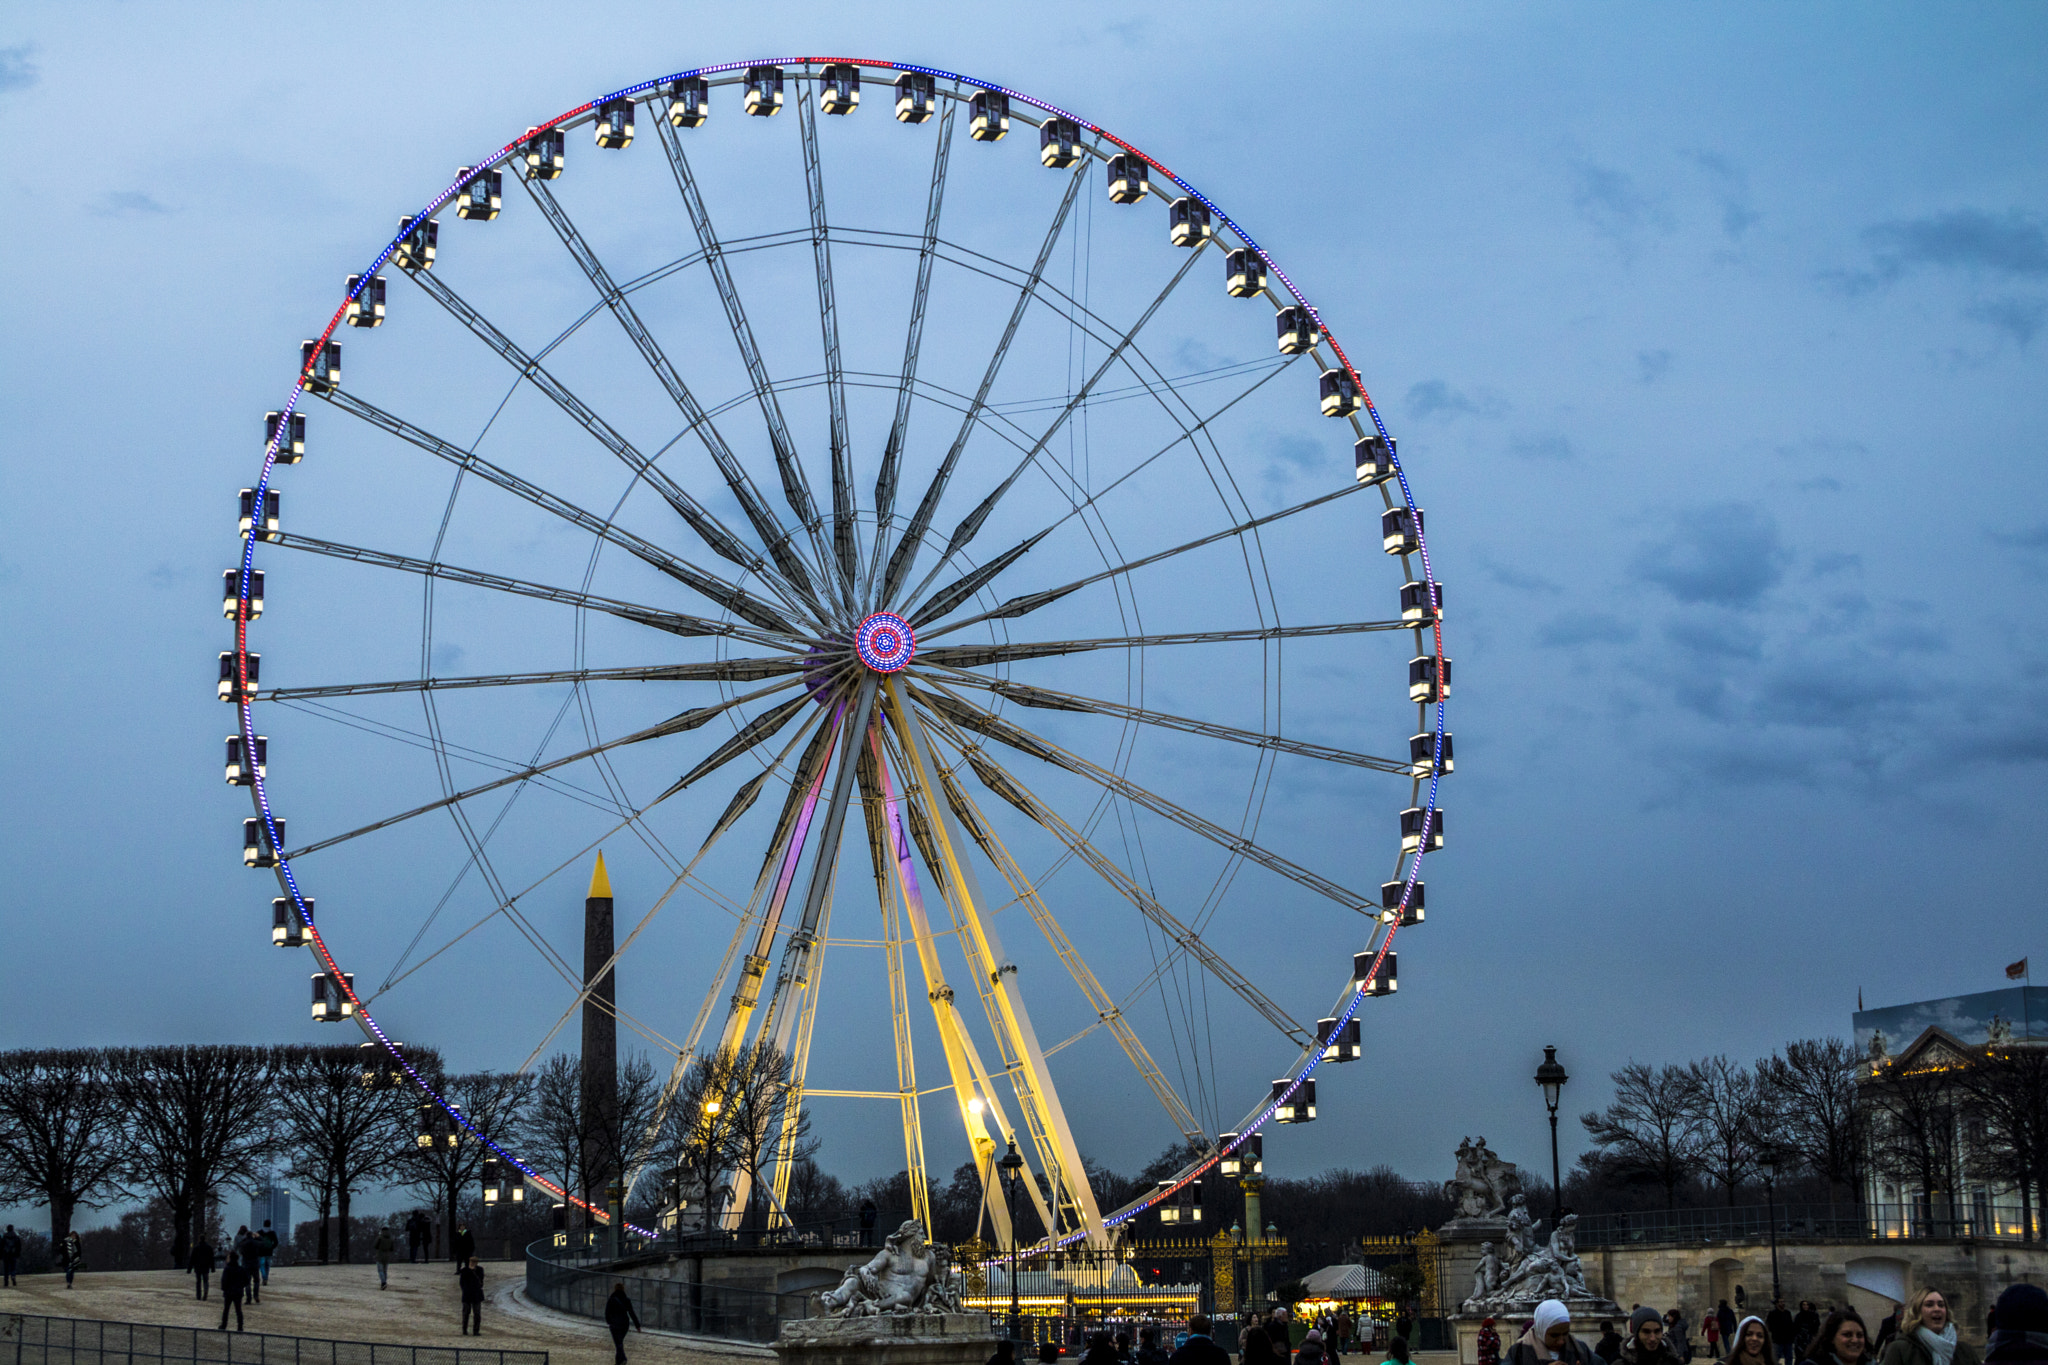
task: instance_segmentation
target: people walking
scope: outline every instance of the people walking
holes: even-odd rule
[[[1169,1360],[1169,1365],[1229,1365],[1229,1354],[1212,1339],[1213,1323],[1206,1314],[1194,1314],[1187,1321],[1185,1342],[1176,1349]],[[1276,1346],[1275,1353],[1285,1360],[1284,1348]]]
[[[1139,1328],[1138,1341],[1135,1357],[1136,1365],[1167,1365],[1168,1356],[1160,1344],[1158,1325],[1149,1323]]]
[[[2048,1292],[2032,1284],[2014,1284],[1998,1297],[1993,1309],[1988,1349],[1985,1355],[1985,1365],[2048,1365]]]
[[[13,1225],[9,1223],[0,1237],[0,1287],[18,1287],[16,1277],[16,1267],[22,1251],[22,1242]]]
[[[1701,1331],[1706,1347],[1706,1354],[1710,1360],[1720,1360],[1723,1354],[1721,1346],[1723,1334],[1717,1313],[1710,1312],[1702,1316]]]
[[[1795,1324],[1793,1316],[1782,1299],[1776,1299],[1763,1320],[1771,1340],[1775,1356],[1781,1365],[1793,1365],[1795,1358]]]
[[[422,1221],[420,1213],[415,1210],[408,1213],[404,1224],[408,1247],[408,1263],[414,1263],[418,1261],[423,1240]]]
[[[58,1246],[57,1261],[64,1272],[66,1289],[75,1288],[74,1279],[77,1272],[85,1268],[85,1260],[80,1235],[74,1230],[68,1232]]]
[[[1599,1323],[1600,1335],[1593,1348],[1596,1356],[1609,1365],[1613,1365],[1619,1359],[1623,1341],[1619,1333],[1615,1331],[1611,1321],[1603,1320]]]
[[[246,1286],[246,1301],[252,1305],[260,1302],[260,1266],[262,1258],[262,1241],[254,1234],[238,1237],[237,1258],[247,1273]]]
[[[1793,1319],[1795,1353],[1802,1358],[1815,1337],[1819,1335],[1822,1319],[1812,1300],[1801,1300],[1799,1309]],[[1883,1324],[1881,1324],[1878,1341],[1880,1347],[1889,1339]],[[1896,1335],[1896,1309],[1891,1318],[1887,1319],[1890,1324],[1890,1335]]]
[[[188,1259],[189,1268],[195,1279],[195,1293],[198,1300],[203,1301],[209,1298],[210,1281],[215,1261],[215,1248],[202,1236],[191,1247]]]
[[[457,1270],[460,1291],[463,1334],[481,1335],[481,1310],[484,1301],[483,1292],[484,1272],[477,1258],[472,1256]]]
[[[1689,1326],[1681,1311],[1675,1307],[1664,1315],[1666,1344],[1682,1365],[1688,1365],[1692,1357],[1692,1349],[1689,1333]]]
[[[459,1224],[451,1243],[452,1258],[458,1266],[466,1266],[476,1255],[476,1239],[465,1223]]]
[[[1808,1349],[1805,1359],[1819,1365],[1863,1365],[1870,1360],[1869,1339],[1860,1315],[1847,1308],[1830,1313],[1824,1322],[1820,1334]]]
[[[1960,1340],[1945,1296],[1940,1290],[1926,1289],[1908,1303],[1898,1334],[1883,1350],[1880,1365],[1980,1365],[1979,1353],[1968,1343]]]
[[[1311,1327],[1305,1334],[1301,1344],[1294,1354],[1295,1365],[1325,1365],[1326,1357],[1323,1332]]]
[[[1597,1359],[1591,1348],[1572,1334],[1569,1309],[1558,1299],[1546,1299],[1537,1305],[1530,1325],[1515,1342],[1508,1354],[1508,1365],[1544,1365],[1550,1361],[1560,1361],[1567,1365],[1593,1365]]]
[[[220,1275],[223,1307],[219,1330],[225,1331],[230,1310],[234,1314],[237,1332],[244,1331],[243,1304],[252,1274],[240,1257],[230,1255]]]
[[[611,1295],[606,1300],[604,1311],[605,1319],[613,1340],[615,1349],[615,1365],[624,1365],[627,1359],[623,1345],[629,1323],[634,1331],[642,1330],[637,1315],[622,1283],[614,1284]]]
[[[1772,1350],[1768,1331],[1762,1319],[1754,1315],[1748,1315],[1741,1319],[1733,1331],[1726,1365],[1770,1365]]]
[[[254,1236],[259,1244],[259,1283],[267,1286],[270,1266],[280,1240],[277,1233],[273,1229],[271,1220],[265,1219],[261,1228]]]
[[[1727,1299],[1722,1298],[1714,1314],[1718,1323],[1720,1337],[1732,1352],[1739,1343],[1735,1340],[1736,1329],[1738,1325],[1738,1315]]]
[[[390,1261],[395,1251],[395,1240],[388,1225],[379,1228],[373,1245],[380,1291],[388,1288],[388,1274]]]
[[[1668,1317],[1661,1317],[1653,1307],[1641,1306],[1633,1312],[1629,1321],[1629,1336],[1622,1346],[1619,1355],[1620,1365],[1682,1365],[1682,1357],[1667,1333]]]

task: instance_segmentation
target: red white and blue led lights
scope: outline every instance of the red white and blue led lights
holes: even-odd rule
[[[874,59],[812,56],[740,61],[688,69],[635,84],[585,102],[520,134],[491,155],[480,159],[411,218],[360,273],[357,286],[341,302],[309,353],[316,359],[345,319],[349,305],[413,230],[463,191],[471,180],[506,163],[534,134],[567,125],[614,99],[636,97],[682,79],[743,72],[755,66],[813,67],[831,63],[920,75],[954,83],[956,98],[987,90],[1055,117],[1073,120],[1083,130],[1133,156],[1208,209],[1217,224],[1233,233],[1310,316],[1357,388],[1378,435],[1392,447],[1390,435],[1358,372],[1318,311],[1271,256],[1217,204],[1150,155],[1083,117],[1011,88],[936,68]],[[354,1003],[354,1018],[422,1091],[467,1133],[541,1189],[608,1222],[609,1214],[551,1181],[473,1126],[399,1051],[353,990],[313,920],[283,846],[262,771],[255,771],[250,790],[277,859],[275,869],[321,967]],[[1399,905],[1390,908],[1384,934],[1370,971],[1357,982],[1337,1017],[1337,1029],[1347,1026],[1381,970],[1416,886],[1436,815],[1445,733],[1445,702],[1438,696],[1434,724],[1434,758],[1419,847],[1409,856]],[[1285,1090],[1262,1105],[1239,1129],[1236,1139],[1146,1198],[1103,1220],[1116,1226],[1171,1198],[1260,1130],[1322,1062],[1323,1048],[1314,1045]],[[908,623],[891,613],[879,613],[862,621],[855,647],[866,667],[885,674],[902,670],[915,652],[914,636]],[[236,702],[246,752],[254,752],[255,730],[248,680],[250,593],[257,536],[243,539],[235,642]],[[312,369],[312,361],[300,373],[266,450],[255,493],[259,507],[268,490],[280,440],[285,439]],[[1419,516],[1416,535],[1425,583],[1436,584]],[[1390,455],[1405,507],[1417,507],[1403,465]],[[1440,611],[1431,622],[1435,655],[1444,657]],[[1066,1246],[1086,1235],[1079,1231],[1057,1239],[1055,1246]],[[652,1231],[625,1224],[633,1232],[652,1237]]]
[[[856,629],[854,636],[855,649],[862,663],[871,671],[881,674],[892,674],[902,671],[911,661],[915,652],[915,638],[911,626],[902,617],[890,612],[877,612],[864,619]]]

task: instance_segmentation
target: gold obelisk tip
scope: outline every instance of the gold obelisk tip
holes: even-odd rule
[[[612,899],[612,892],[601,850],[597,856],[588,893],[588,899]]]

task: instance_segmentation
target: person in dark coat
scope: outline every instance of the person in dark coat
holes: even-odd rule
[[[16,1266],[22,1252],[22,1242],[13,1225],[9,1224],[0,1236],[0,1287],[18,1287],[16,1277]]]
[[[1629,1319],[1630,1336],[1620,1348],[1619,1365],[1683,1365],[1682,1357],[1667,1337],[1667,1322],[1653,1307],[1643,1306],[1636,1309]]]
[[[1089,1337],[1086,1351],[1082,1358],[1081,1365],[1120,1365],[1111,1335],[1106,1331],[1097,1331]]]
[[[247,1301],[251,1304],[260,1303],[260,1278],[259,1273],[262,1256],[262,1241],[253,1234],[239,1241],[237,1258],[248,1273],[246,1284]]]
[[[1615,1331],[1611,1321],[1603,1320],[1599,1325],[1601,1334],[1594,1347],[1594,1354],[1609,1365],[1613,1365],[1619,1359],[1623,1344],[1623,1339],[1619,1333]]]
[[[1721,1339],[1730,1351],[1734,1350],[1738,1343],[1734,1340],[1736,1327],[1738,1323],[1738,1315],[1727,1299],[1720,1300],[1716,1313]]]
[[[1796,1352],[1802,1357],[1814,1338],[1819,1335],[1822,1318],[1811,1300],[1801,1300],[1799,1311],[1794,1316],[1794,1343]],[[1893,1335],[1897,1331],[1896,1312],[1886,1320]],[[1887,1339],[1885,1332],[1885,1324],[1881,1322],[1878,1343],[1880,1348]]]
[[[1777,1299],[1763,1320],[1772,1343],[1774,1353],[1781,1365],[1791,1365],[1795,1358],[1796,1327],[1793,1315],[1786,1307],[1782,1299]]]
[[[1195,1314],[1188,1319],[1186,1341],[1169,1356],[1169,1365],[1231,1365],[1229,1354],[1212,1339],[1212,1321],[1206,1314]]]
[[[481,1335],[481,1310],[484,1301],[483,1290],[484,1271],[476,1257],[472,1256],[457,1270],[460,1289],[463,1334],[471,1334],[472,1323],[475,1335]]]
[[[623,1284],[615,1284],[611,1294],[605,1302],[604,1315],[614,1343],[616,1365],[624,1365],[627,1359],[623,1345],[629,1323],[634,1331],[642,1330],[637,1315],[627,1295]]]
[[[985,1365],[1016,1365],[1015,1342],[1006,1338],[997,1342],[994,1352]]]
[[[451,1244],[452,1258],[459,1267],[466,1267],[476,1255],[476,1242],[473,1233],[463,1224],[458,1227]]]
[[[1138,1340],[1135,1356],[1136,1365],[1167,1365],[1168,1356],[1160,1344],[1158,1326],[1149,1324],[1139,1329]]]
[[[1985,1365],[2048,1365],[2048,1292],[2032,1284],[2016,1284],[2003,1291],[1994,1305],[1989,1346],[1985,1356]]]
[[[1548,1298],[1537,1305],[1530,1325],[1511,1347],[1507,1359],[1508,1365],[1545,1365],[1552,1360],[1567,1365],[1594,1365],[1598,1359],[1591,1348],[1572,1334],[1569,1311],[1561,1301]]]
[[[67,1289],[74,1287],[74,1278],[77,1272],[85,1268],[85,1261],[81,1239],[77,1230],[72,1230],[59,1242],[56,1255],[58,1263],[64,1272]]]
[[[243,1306],[245,1295],[252,1275],[240,1258],[231,1256],[221,1272],[220,1285],[223,1296],[223,1310],[219,1330],[225,1331],[230,1310],[234,1313],[237,1332],[244,1331]]]
[[[215,1248],[202,1237],[191,1248],[188,1260],[189,1268],[195,1279],[196,1298],[202,1302],[209,1297],[210,1279],[215,1263]]]
[[[1286,1365],[1286,1359],[1275,1351],[1271,1334],[1263,1327],[1255,1325],[1247,1328],[1243,1334],[1241,1349],[1241,1365]]]

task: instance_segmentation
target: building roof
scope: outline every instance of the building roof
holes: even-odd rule
[[[1380,1272],[1358,1264],[1336,1264],[1322,1268],[1305,1277],[1302,1282],[1303,1296],[1313,1298],[1356,1299],[1382,1297]]]

